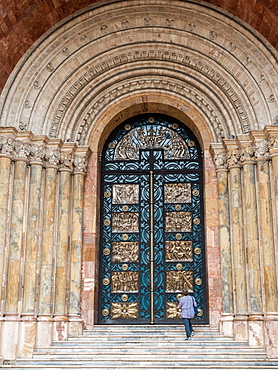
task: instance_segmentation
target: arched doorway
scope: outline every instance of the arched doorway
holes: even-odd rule
[[[168,116],[156,114],[138,115],[128,120],[112,132],[104,146],[102,160],[101,224],[100,293],[99,324],[155,324],[180,323],[178,305],[183,287],[191,289],[198,303],[199,314],[196,320],[203,324],[208,323],[207,307],[204,237],[202,153],[198,141],[191,131],[180,122]]]

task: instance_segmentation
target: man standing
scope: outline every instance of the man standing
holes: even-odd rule
[[[195,317],[194,307],[198,307],[196,301],[194,297],[190,296],[188,290],[183,290],[183,292],[184,296],[180,299],[179,303],[179,307],[182,311],[181,314],[185,327],[186,334],[187,336],[186,340],[190,340],[191,336],[191,335],[195,334],[191,323],[191,319]]]

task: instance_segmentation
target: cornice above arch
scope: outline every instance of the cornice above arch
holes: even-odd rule
[[[135,0],[127,0],[90,9],[59,27],[46,36],[18,66],[2,95],[2,111],[1,126],[12,125],[20,130],[28,129],[36,134],[44,134],[54,138],[77,140],[79,144],[89,137],[90,127],[84,128],[88,123],[85,117],[95,104],[99,106],[108,99],[107,94],[118,98],[121,93],[129,89],[129,94],[141,81],[145,94],[153,89],[172,90],[168,86],[171,78],[178,79],[177,74],[183,75],[180,83],[175,82],[173,93],[182,95],[202,110],[210,123],[213,135],[219,140],[236,132],[243,134],[276,122],[278,115],[278,70],[277,63],[273,55],[261,41],[254,37],[253,33],[215,10],[208,11],[202,4],[176,0],[170,2],[144,0],[139,2]],[[204,109],[199,100],[208,101],[209,108]],[[135,68],[140,69],[141,77],[136,79]],[[205,110],[213,111],[216,118],[212,119]],[[151,78],[152,82],[146,89],[147,81]],[[163,79],[167,80],[163,88]],[[123,82],[120,89],[119,80]]]

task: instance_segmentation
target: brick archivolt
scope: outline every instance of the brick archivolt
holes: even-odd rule
[[[254,129],[262,129],[265,125],[274,123],[278,117],[277,96],[277,81],[278,71],[275,52],[271,50],[248,29],[225,15],[202,5],[184,1],[158,1],[147,0],[141,1],[130,0],[121,2],[108,2],[94,6],[57,25],[55,29],[46,34],[19,63],[2,94],[2,126],[14,126],[20,131],[28,130],[37,135],[44,135],[64,141],[71,139],[80,145],[87,144],[93,127],[98,124],[97,117],[106,109],[110,109],[110,103],[135,94],[145,97],[151,92],[167,95],[175,94],[203,113],[208,124],[213,138],[216,142],[235,134],[245,134]]]

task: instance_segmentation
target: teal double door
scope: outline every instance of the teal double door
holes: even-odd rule
[[[183,124],[166,116],[156,115],[141,115],[127,121],[111,134],[103,150],[102,163],[101,223],[100,253],[101,257],[100,271],[99,324],[160,324],[181,323],[178,302],[184,288],[191,290],[197,300],[199,313],[196,319],[203,324],[207,323],[205,256],[204,246],[202,186],[203,181],[202,160],[201,150],[195,137]]]

